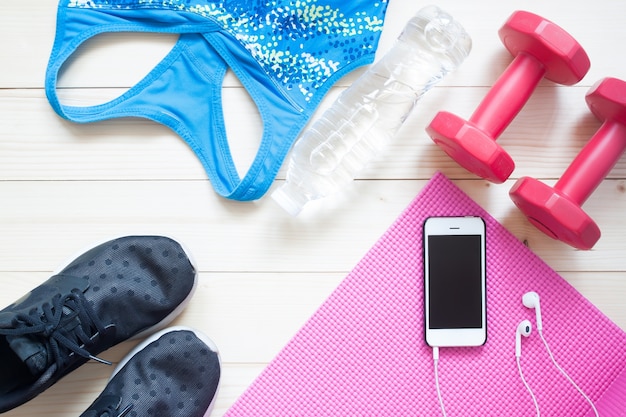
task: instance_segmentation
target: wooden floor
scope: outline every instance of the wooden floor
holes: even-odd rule
[[[223,379],[213,416],[221,416],[382,234],[436,171],[441,170],[626,331],[626,157],[620,161],[583,207],[598,223],[604,235],[592,251],[580,251],[548,238],[533,228],[514,207],[507,194],[515,179],[527,174],[554,183],[600,124],[589,112],[583,97],[591,85],[606,75],[626,79],[626,59],[623,48],[626,37],[626,1],[597,0],[583,7],[564,0],[489,1],[441,0],[436,3],[463,23],[473,39],[473,51],[462,67],[423,98],[393,143],[340,195],[311,205],[297,218],[290,217],[267,196],[253,203],[226,201],[215,194],[198,160],[182,140],[166,128],[144,120],[117,120],[80,126],[60,119],[48,104],[43,89],[44,74],[55,31],[57,0],[0,1],[0,283],[0,306],[6,306],[47,278],[63,261],[95,242],[132,233],[171,235],[185,244],[193,253],[200,271],[200,284],[196,296],[176,324],[196,327],[210,336],[221,349]],[[509,151],[518,165],[511,180],[496,186],[471,176],[443,154],[423,131],[438,109],[446,109],[467,118],[511,59],[496,35],[502,23],[518,8],[545,16],[569,31],[585,48],[592,61],[591,70],[577,86],[565,87],[544,81],[498,142]],[[177,38],[163,35],[104,34],[88,42],[60,79],[61,94],[68,102],[84,104],[108,101],[133,85],[166,54]],[[78,416],[103,388],[112,368],[90,362],[32,401],[6,414],[11,417],[42,415],[53,417]],[[262,125],[254,105],[235,77],[229,74],[224,85],[224,105],[233,152],[241,173],[245,171],[257,149]],[[408,19],[422,6],[408,0],[391,0],[378,52],[388,50]],[[326,108],[363,70],[347,75],[331,91],[319,110]],[[134,345],[127,341],[102,356],[116,362]],[[282,183],[286,173],[283,167],[271,191]]]

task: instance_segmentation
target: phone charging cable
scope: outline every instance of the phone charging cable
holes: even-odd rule
[[[443,417],[447,417],[447,416],[443,402],[439,381],[438,369],[439,359],[439,347],[435,346],[433,349],[434,374],[435,378],[435,382],[436,390],[441,410]]]

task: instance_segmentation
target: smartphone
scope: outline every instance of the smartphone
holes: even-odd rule
[[[425,337],[427,345],[435,347],[470,346],[479,346],[484,344],[487,338],[486,317],[486,260],[485,221],[479,217],[430,217],[424,222],[423,231],[425,322]]]

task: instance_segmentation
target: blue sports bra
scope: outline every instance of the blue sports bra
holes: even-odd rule
[[[84,123],[120,117],[144,117],[167,126],[184,139],[200,160],[216,192],[224,197],[242,201],[258,199],[268,190],[294,141],[334,82],[351,70],[372,62],[383,26],[387,0],[225,0],[220,2],[205,0],[61,0],[58,9],[56,35],[47,70],[45,84],[47,96],[56,113],[69,120]],[[57,95],[57,78],[64,64],[83,42],[104,32],[151,32],[180,34],[179,39],[167,56],[139,82],[119,97],[101,105],[78,107],[61,104]],[[263,124],[263,133],[257,154],[243,178],[237,173],[229,147],[222,110],[221,89],[227,68],[231,68],[257,105]]]

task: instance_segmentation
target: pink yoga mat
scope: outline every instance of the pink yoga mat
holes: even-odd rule
[[[514,355],[515,331],[520,320],[528,319],[535,325],[534,311],[525,308],[521,302],[522,295],[529,290],[537,291],[541,298],[544,334],[558,362],[591,398],[602,416],[626,416],[626,334],[442,174],[436,174],[408,207],[227,413],[226,417],[331,417],[366,416],[389,417],[441,415],[434,384],[432,352],[423,338],[422,225],[425,217],[439,215],[480,215],[486,220],[487,228],[488,341],[483,347],[441,349],[439,372],[442,395],[448,416],[535,416],[535,408],[519,377]],[[553,366],[537,333],[522,341],[522,367],[527,380],[537,397],[542,416],[585,416],[591,410],[588,404]]]

